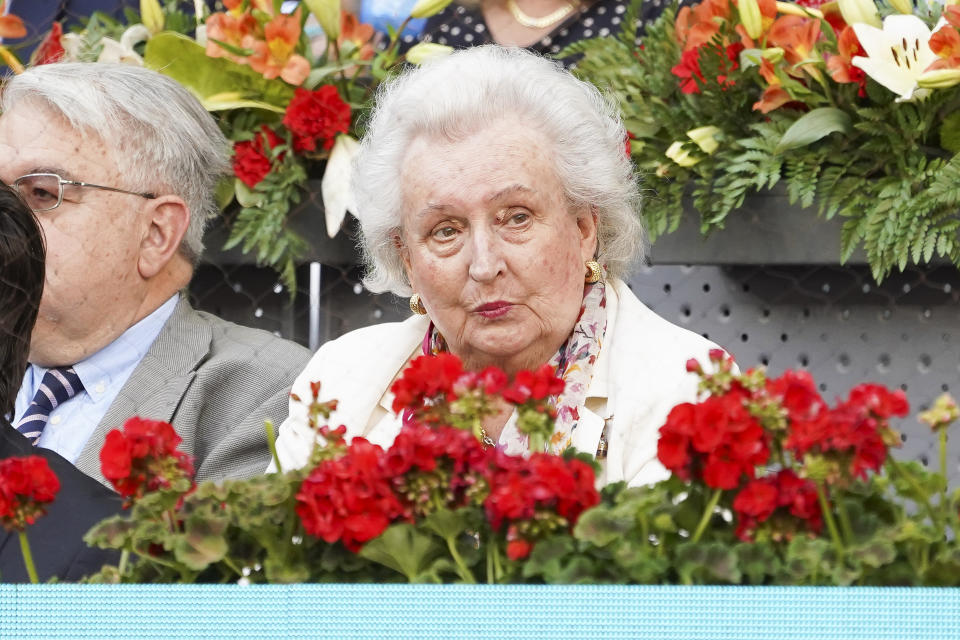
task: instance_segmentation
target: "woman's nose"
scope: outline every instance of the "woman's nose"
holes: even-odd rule
[[[505,264],[503,259],[501,242],[497,236],[489,230],[481,229],[471,234],[470,243],[470,251],[469,274],[472,279],[479,282],[488,282],[493,280],[504,270]]]

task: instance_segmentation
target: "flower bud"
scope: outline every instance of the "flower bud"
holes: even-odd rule
[[[783,60],[785,53],[785,49],[778,47],[773,47],[762,50],[761,54],[762,58],[774,64],[778,63]]]
[[[406,60],[412,64],[419,65],[431,59],[446,56],[453,52],[453,48],[449,46],[425,42],[420,42],[409,49],[406,55]]]
[[[712,125],[697,128],[687,132],[687,136],[704,152],[708,154],[714,153],[718,147],[716,136],[723,132],[717,127]]]
[[[763,20],[758,1],[756,0],[738,0],[738,9],[740,20],[750,38],[755,39],[759,38],[763,33]]]
[[[892,7],[897,11],[902,14],[907,15],[913,15],[913,2],[910,0],[889,0]]]
[[[307,7],[319,23],[329,41],[335,41],[339,36],[341,20],[341,5],[340,0],[304,0]]]
[[[164,15],[158,0],[140,0],[140,9],[141,21],[147,28],[152,35],[164,29]]]
[[[852,26],[859,23],[866,24],[878,28],[882,28],[882,24],[876,4],[871,0],[837,0],[837,4],[844,21],[848,24]]]
[[[672,160],[678,165],[682,167],[688,167],[693,166],[699,162],[700,160],[694,157],[692,157],[689,151],[684,149],[684,143],[679,141],[674,141],[666,151],[665,155]]]
[[[918,86],[922,88],[933,89],[943,89],[952,87],[960,83],[960,69],[955,68],[953,69],[938,69],[931,71],[927,71],[920,75],[917,81]]]
[[[786,15],[794,15],[802,17],[810,17],[823,18],[824,14],[818,9],[811,7],[805,7],[789,2],[777,1],[776,5],[778,13]]]
[[[417,19],[430,17],[441,12],[450,4],[452,0],[418,0],[410,11],[410,17]]]

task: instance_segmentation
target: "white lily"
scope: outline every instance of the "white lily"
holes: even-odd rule
[[[928,46],[932,31],[921,19],[913,15],[890,15],[883,19],[883,28],[879,29],[863,23],[853,24],[853,29],[867,56],[854,56],[851,64],[861,69],[875,81],[898,95],[897,102],[908,101],[925,94],[916,81],[937,57]],[[934,31],[940,27],[939,22]]]
[[[142,24],[136,24],[125,30],[119,42],[110,38],[105,37],[100,40],[103,48],[97,62],[104,62],[125,63],[143,67],[143,58],[134,50],[134,46],[139,43],[148,40],[151,32]]]
[[[359,143],[350,136],[341,134],[337,136],[335,143],[331,151],[321,183],[321,192],[325,213],[325,219],[328,236],[332,238],[338,233],[348,210],[356,215],[357,208],[350,178],[352,161],[359,149]]]

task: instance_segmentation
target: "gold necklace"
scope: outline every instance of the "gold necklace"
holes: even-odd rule
[[[489,436],[483,426],[480,426],[481,442],[485,450],[488,447],[496,447],[496,442],[491,438]]]
[[[574,10],[575,6],[572,2],[556,10],[545,16],[538,18],[531,17],[522,11],[517,4],[515,0],[506,0],[506,6],[515,20],[520,24],[525,27],[533,29],[542,29],[551,26],[566,17]]]

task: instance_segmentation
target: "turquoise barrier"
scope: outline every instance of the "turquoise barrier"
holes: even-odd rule
[[[0,585],[0,639],[60,638],[259,638],[328,638],[342,640],[358,638],[502,639],[515,638],[577,639],[742,640],[808,639],[813,640],[915,640],[960,638],[960,589],[888,588],[560,586],[289,585],[285,586],[139,585],[111,586],[54,585]]]

